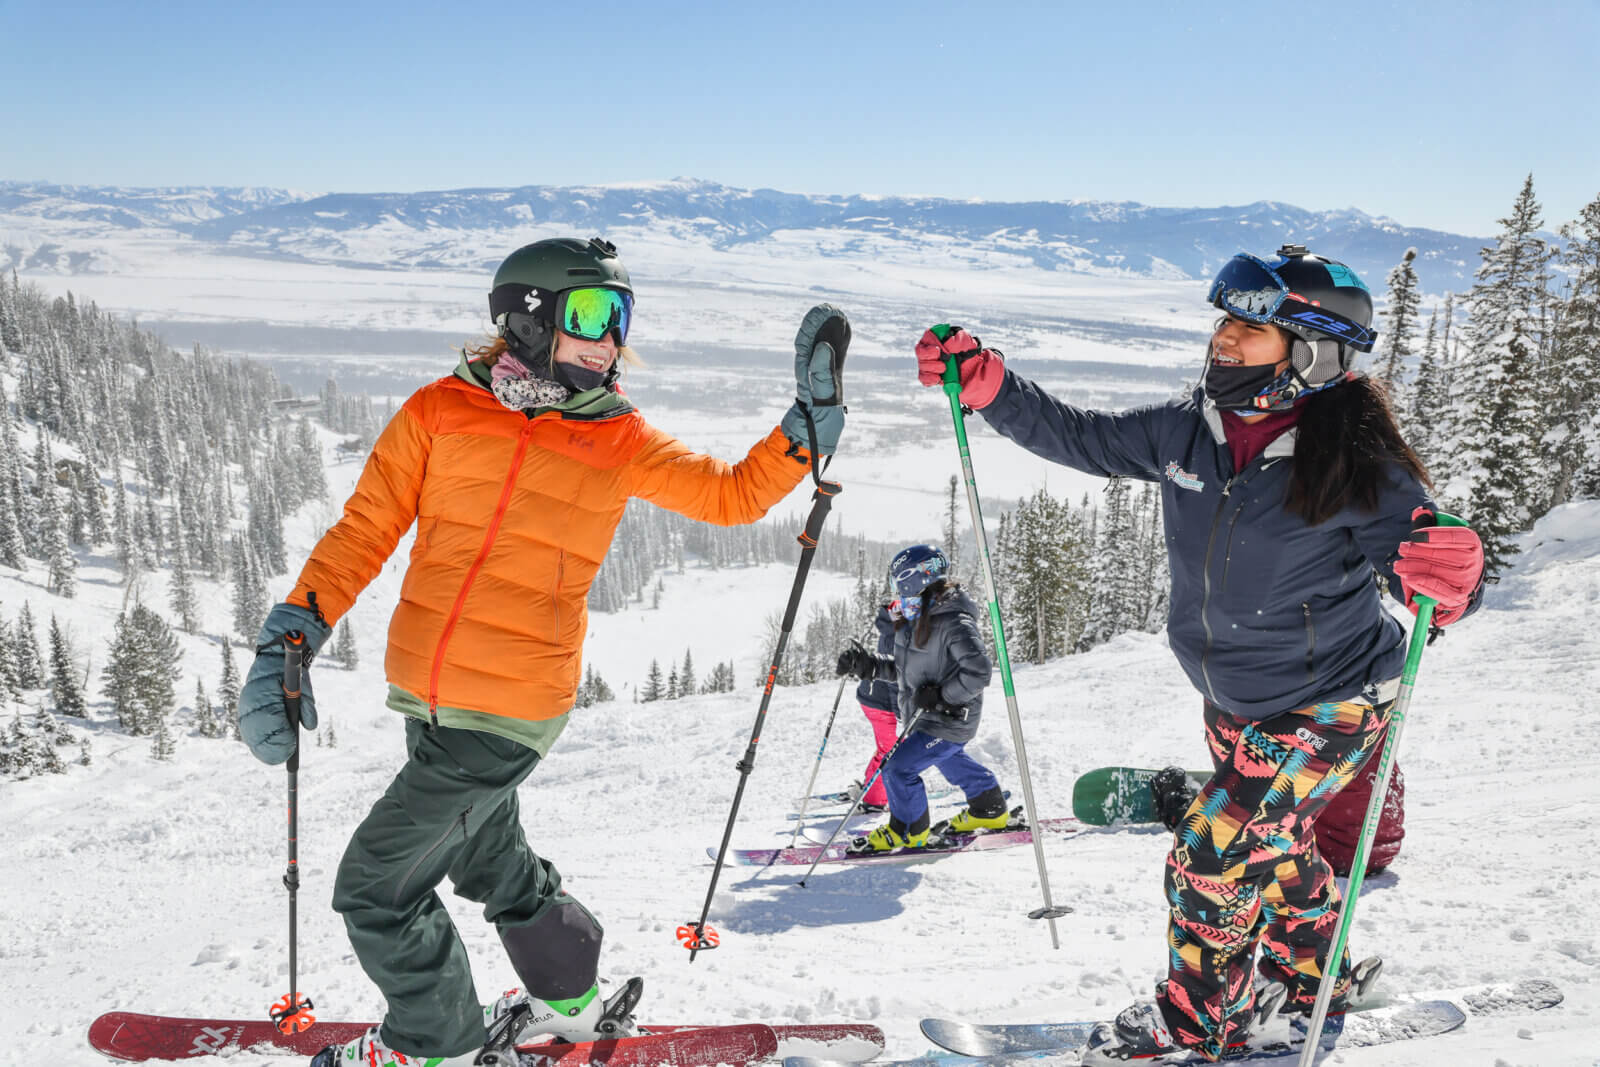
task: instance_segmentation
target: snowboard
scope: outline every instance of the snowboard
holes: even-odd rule
[[[1102,767],[1081,775],[1074,784],[1072,804],[1074,815],[1085,824],[1102,826],[1117,823],[1160,823],[1148,783],[1160,770],[1125,767]],[[1190,770],[1187,775],[1192,786],[1199,788],[1209,780],[1213,772]]]

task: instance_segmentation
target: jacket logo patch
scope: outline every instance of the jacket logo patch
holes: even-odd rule
[[[1204,482],[1194,475],[1184,471],[1176,461],[1170,461],[1165,468],[1165,476],[1177,485],[1182,488],[1198,492],[1203,490]]]
[[[587,436],[574,432],[569,432],[568,439],[568,443],[571,447],[592,451],[595,447],[593,439]]]

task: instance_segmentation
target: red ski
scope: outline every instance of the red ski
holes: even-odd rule
[[[530,1067],[579,1067],[590,1064],[624,1067],[635,1064],[691,1065],[709,1063],[744,1064],[777,1057],[781,1043],[784,1055],[824,1055],[836,1059],[869,1059],[884,1048],[884,1033],[875,1025],[842,1023],[805,1025],[642,1026],[640,1036],[594,1043],[546,1042],[519,1046],[522,1062]],[[177,1060],[243,1050],[311,1056],[328,1046],[351,1041],[371,1027],[372,1023],[318,1022],[302,1033],[283,1035],[270,1021],[181,1018],[113,1011],[97,1018],[88,1029],[89,1044],[103,1054],[120,1060]]]

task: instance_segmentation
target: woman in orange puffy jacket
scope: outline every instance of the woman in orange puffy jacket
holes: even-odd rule
[[[516,790],[565,728],[579,683],[588,591],[630,498],[639,497],[692,518],[725,525],[755,522],[799,483],[816,457],[834,452],[845,419],[839,378],[851,331],[843,312],[824,304],[806,314],[796,339],[797,399],[781,422],[734,465],[695,452],[646,422],[616,385],[633,309],[632,283],[609,241],[556,238],[521,247],[499,266],[488,301],[498,336],[464,353],[456,371],[413,394],[381,434],[340,520],[319,540],[290,595],[267,616],[240,703],[240,733],[268,764],[286,761],[295,744],[280,686],[284,633],[299,630],[315,652],[415,521],[418,530],[387,639],[388,706],[406,715],[408,761],[356,832],[340,864],[334,896],[359,961],[388,999],[385,1022],[335,1054],[338,1062],[470,1063],[484,1042],[487,1026],[520,1003],[533,1009],[522,1038],[543,1032],[578,1041],[627,1031],[636,982],[605,1004],[596,985],[601,928],[585,907],[563,892],[556,867],[530,850],[520,823]],[[466,953],[434,888],[446,877],[494,923],[523,987],[486,1009],[477,1003]],[[309,684],[303,690],[302,721],[316,725]]]

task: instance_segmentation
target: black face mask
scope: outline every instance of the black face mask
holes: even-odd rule
[[[606,383],[608,371],[597,371],[584,366],[551,361],[554,379],[577,393],[601,387]]]
[[[1205,372],[1203,386],[1205,394],[1221,410],[1259,413],[1254,401],[1278,376],[1274,364],[1254,365],[1227,365],[1211,362]]]

